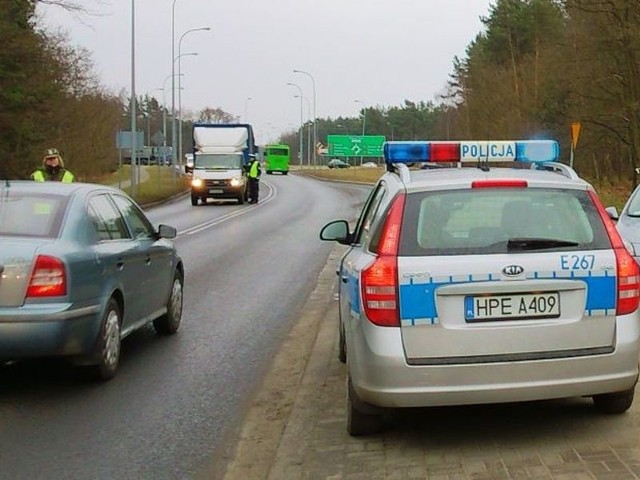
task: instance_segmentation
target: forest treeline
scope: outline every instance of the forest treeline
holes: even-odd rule
[[[328,134],[361,134],[382,135],[395,140],[426,139],[471,139],[556,138],[560,143],[564,161],[569,161],[571,123],[580,122],[581,132],[575,155],[576,170],[598,182],[635,179],[635,167],[640,165],[640,2],[636,0],[495,0],[483,20],[483,29],[469,44],[463,57],[453,59],[451,76],[440,99],[408,99],[399,106],[367,106],[359,116],[317,119],[317,139],[324,144]],[[90,52],[72,46],[63,33],[48,32],[39,27],[36,14],[38,3],[56,3],[61,8],[80,8],[64,0],[0,0],[0,150],[0,177],[22,178],[39,163],[44,148],[58,146],[79,177],[87,180],[113,170],[117,164],[116,131],[128,129],[130,101],[126,92],[110,93],[94,75]],[[145,143],[158,144],[169,112],[157,98],[147,94],[137,100],[140,130],[145,131]],[[217,122],[234,121],[234,116],[218,108],[204,107],[192,119]],[[284,132],[280,140],[290,144],[296,156],[299,142],[295,132]],[[183,152],[190,146],[190,122],[183,122]],[[425,51],[438,46],[425,45]]]

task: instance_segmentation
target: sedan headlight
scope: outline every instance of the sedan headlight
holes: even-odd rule
[[[191,185],[196,188],[199,188],[203,186],[203,180],[199,178],[193,178],[191,182]]]

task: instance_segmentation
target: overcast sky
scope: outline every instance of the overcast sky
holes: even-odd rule
[[[175,64],[176,75],[179,62],[182,75],[181,103],[184,110],[197,111],[205,107],[218,107],[254,125],[259,143],[277,138],[281,132],[299,128],[301,101],[296,87],[287,86],[288,82],[297,83],[303,91],[303,119],[313,118],[314,96],[312,77],[315,82],[316,116],[320,118],[357,115],[362,105],[391,107],[402,105],[405,99],[418,102],[434,100],[444,91],[455,57],[464,57],[466,47],[482,29],[480,17],[487,16],[493,0],[135,0],[136,94],[151,94],[171,108],[172,18],[175,32],[175,56],[183,54]],[[99,15],[77,17],[54,7],[40,9],[44,23],[51,28],[62,28],[67,31],[73,43],[90,50],[101,83],[116,94],[122,89],[131,92],[131,0],[81,0],[82,4]],[[209,26],[211,31],[187,31]],[[295,73],[294,69],[308,72],[311,76]],[[174,100],[178,108],[178,92]]]

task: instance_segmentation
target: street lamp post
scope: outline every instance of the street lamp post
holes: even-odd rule
[[[163,91],[163,101],[162,105],[163,105],[162,111],[163,133],[163,153],[162,155],[163,165],[166,165],[167,156],[166,152],[167,148],[167,121],[166,123],[167,118],[167,114],[166,91],[167,93],[166,81],[171,78],[171,74],[164,79],[163,83],[163,87],[157,89]]]
[[[244,110],[244,118],[243,116],[244,123],[249,123],[248,116],[248,107],[249,101],[253,100],[252,97],[248,97],[245,99]]]
[[[136,152],[136,109],[135,74],[135,0],[131,0],[131,7],[132,11],[131,16],[131,95],[131,101],[130,106],[131,112],[131,192],[135,197],[136,189],[136,175],[137,171]]]
[[[303,117],[303,95],[302,88],[297,84],[288,81],[287,85],[292,86],[298,89],[299,93],[300,101],[300,117],[299,138],[299,162],[301,166],[303,162],[303,134],[304,130]]]
[[[178,108],[176,113],[178,122],[178,136],[177,140],[178,154],[175,161],[175,165],[182,167],[182,120],[181,93],[183,89],[181,82],[182,74],[180,73],[181,69],[181,62],[180,58],[184,56],[196,56],[199,54],[195,52],[189,52],[191,53],[179,54],[176,58],[178,65]]]
[[[298,130],[299,132],[299,164],[302,165],[303,159],[303,134],[304,130],[303,109],[303,95],[294,95],[294,98],[300,98],[300,125]]]
[[[363,111],[362,134],[363,137],[365,135],[366,121],[366,110],[367,112],[366,105],[360,100],[355,99],[354,102],[357,103],[364,105],[362,109]],[[360,156],[360,164],[364,163],[363,162],[363,156]]]
[[[358,99],[354,100],[355,103],[359,103],[363,105],[363,109],[362,107],[363,113],[362,133],[362,137],[363,136],[365,135],[366,119],[366,113],[367,109],[365,104],[360,100],[356,100]]]
[[[300,70],[294,69],[292,73],[298,73],[306,75],[310,78],[312,82],[313,92],[313,141],[313,161],[315,167],[316,161],[317,137],[317,123],[316,100],[316,91],[315,80],[313,76],[308,72]]]
[[[167,89],[166,84],[167,80],[171,78],[173,74],[169,74],[163,81],[163,87],[159,89],[163,92],[163,119],[162,117],[163,125],[163,154],[162,156],[163,160],[163,164],[166,165],[166,158],[167,136],[166,113],[167,113],[166,102],[166,93]]]
[[[181,45],[183,40],[187,34],[199,31],[208,31],[212,29],[209,27],[200,27],[187,30],[181,36],[178,43],[178,54],[177,58],[178,62],[178,134],[178,156],[175,164],[181,167],[183,162],[182,151],[182,121],[181,98],[181,93],[182,89],[181,84],[181,64],[180,57],[188,55],[194,56],[198,53],[181,54]]]
[[[176,142],[175,115],[175,5],[177,0],[173,0],[172,4],[171,27],[171,59],[172,63],[171,68],[171,80],[172,78],[171,87],[172,96],[171,111],[171,124],[172,140],[171,144],[172,148],[172,164],[175,164]],[[175,168],[172,168],[173,176],[175,181]]]
[[[312,133],[311,130],[311,122],[308,123],[307,144],[307,163],[310,164],[310,159],[311,145],[310,145]],[[310,102],[308,98],[309,97],[303,97],[304,101],[306,102],[307,108],[307,118],[311,118],[311,111]]]

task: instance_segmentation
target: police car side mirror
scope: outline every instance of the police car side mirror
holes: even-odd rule
[[[336,220],[325,225],[320,232],[320,239],[327,241],[336,241],[341,244],[350,245],[352,241],[348,223],[346,220]]]

